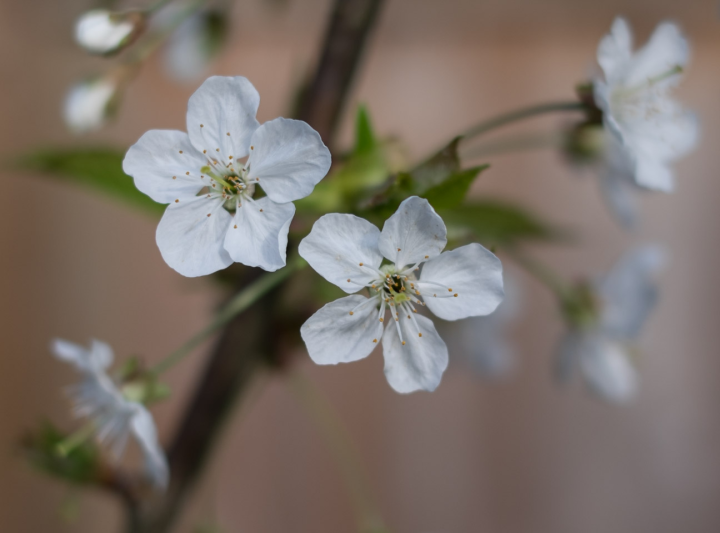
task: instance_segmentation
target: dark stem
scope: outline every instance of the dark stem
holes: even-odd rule
[[[382,0],[336,0],[328,29],[326,33],[321,57],[314,76],[302,94],[299,103],[297,117],[311,124],[320,134],[324,142],[332,149],[332,143],[353,79],[354,74],[358,67],[367,39],[376,21],[382,4]]]
[[[183,417],[168,453],[171,475],[170,486],[165,494],[145,503],[138,519],[128,518],[130,533],[167,533],[171,531],[187,497],[201,474],[226,419],[240,395],[246,390],[257,372],[277,355],[274,332],[276,324],[274,303],[282,288],[280,284],[270,293],[253,304],[225,327]],[[302,96],[298,110],[298,116],[318,130],[329,147],[364,47],[383,0],[336,0],[316,74]],[[250,279],[243,280],[245,284],[252,282],[263,271],[252,269]]]

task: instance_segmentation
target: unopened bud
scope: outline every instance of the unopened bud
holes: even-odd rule
[[[78,133],[87,132],[101,128],[113,114],[116,108],[120,96],[119,85],[115,76],[106,76],[98,79],[84,81],[72,87],[65,100],[64,107],[64,118],[67,125],[70,129]]]
[[[133,42],[143,30],[145,25],[145,16],[139,12],[120,13],[100,9],[88,11],[78,19],[75,30],[75,37],[78,44],[93,54],[108,55],[118,52]]]

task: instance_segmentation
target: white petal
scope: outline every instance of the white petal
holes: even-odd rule
[[[439,255],[447,244],[447,234],[445,224],[427,200],[414,196],[403,201],[396,212],[385,223],[379,241],[379,248],[382,254],[399,268],[418,263]]]
[[[598,48],[597,59],[608,81],[613,81],[624,74],[632,55],[632,33],[626,20],[622,18],[616,18],[612,25],[610,33],[603,37]]]
[[[599,181],[601,193],[614,216],[624,228],[631,228],[635,226],[637,219],[637,206],[636,198],[641,189],[635,183],[635,166],[634,162],[625,149],[611,136],[607,134],[608,142],[606,150],[604,166],[600,171],[601,175]]]
[[[689,60],[690,52],[688,43],[676,25],[668,22],[659,24],[646,45],[636,52],[628,69],[628,75],[624,81],[626,86],[632,86],[644,83],[648,80],[660,77],[677,67],[685,68]],[[682,78],[678,75],[669,77],[660,83],[664,85],[674,85]]]
[[[285,266],[289,227],[295,212],[295,207],[292,203],[278,204],[266,197],[255,201],[241,200],[241,204],[237,209],[224,240],[224,246],[231,258],[235,261],[250,266],[263,268],[268,271],[274,271]]]
[[[278,118],[265,123],[256,130],[252,137],[250,155],[248,162],[250,168],[248,178],[258,179],[261,186],[270,198],[279,203],[284,203],[304,198],[312,192],[315,185],[325,177],[331,165],[331,155],[317,132],[305,122],[282,118]]]
[[[446,320],[456,320],[472,316],[481,316],[493,313],[504,297],[501,261],[491,252],[479,244],[473,243],[445,253],[424,263],[417,286],[429,310],[439,317]]]
[[[627,401],[633,397],[637,389],[637,378],[636,371],[621,346],[606,339],[595,337],[586,337],[580,359],[580,368],[587,383],[594,392],[606,400],[619,403]]]
[[[92,373],[103,370],[109,367],[113,360],[113,352],[110,346],[103,342],[93,339],[89,350],[84,347],[61,339],[54,339],[51,344],[51,350],[55,355],[59,359],[72,364],[80,371]]]
[[[615,338],[629,339],[635,337],[638,333],[657,300],[657,287],[653,280],[653,276],[661,267],[664,261],[664,254],[661,248],[654,246],[646,246],[634,250],[624,255],[607,276],[598,283],[598,293],[602,301],[602,327],[607,333]]]
[[[220,197],[207,198],[202,196],[169,204],[158,226],[156,233],[156,241],[163,257],[167,264],[181,274],[190,277],[203,276],[225,268],[234,262],[222,245],[232,217],[223,207],[224,200]]]
[[[177,199],[183,200],[194,197],[204,185],[200,178],[200,169],[207,164],[204,158],[193,147],[186,133],[172,130],[150,130],[143,135],[128,151],[123,161],[123,171],[134,178],[135,186],[158,203],[170,203]]]
[[[419,390],[433,391],[440,383],[442,375],[448,364],[448,351],[444,342],[437,332],[431,320],[421,315],[414,315],[419,327],[419,333],[411,320],[401,319],[398,323],[391,319],[386,328],[383,337],[383,353],[385,361],[385,375],[392,388],[399,393],[407,393]],[[399,338],[397,324],[402,332],[402,340]],[[417,334],[422,332],[422,338]]]
[[[146,468],[149,475],[157,487],[164,488],[167,486],[169,475],[169,470],[164,452],[158,441],[156,428],[152,417],[145,407],[139,404],[135,404],[136,410],[131,419],[131,429],[142,449],[145,459]]]
[[[250,81],[243,77],[228,77],[214,76],[207,79],[189,99],[187,117],[187,130],[191,141],[198,151],[207,150],[208,155],[220,156],[223,161],[228,161],[229,156],[238,159],[248,155],[251,137],[259,125],[256,116],[260,98],[258,93]]]
[[[668,193],[674,191],[674,177],[671,167],[666,163],[653,159],[639,159],[637,162],[635,178],[638,185],[644,188]]]
[[[189,17],[173,32],[168,41],[165,53],[165,60],[164,65],[169,73],[178,81],[187,82],[201,77],[208,67],[212,54],[208,41],[213,37],[209,35],[208,13],[197,13]]]
[[[324,365],[351,362],[366,358],[381,341],[383,324],[379,320],[377,298],[371,301],[360,295],[353,295],[339,299],[324,306],[304,323],[300,331],[310,356],[315,363]]]
[[[302,240],[299,246],[299,253],[308,262],[312,268],[327,280],[349,293],[355,293],[379,277],[375,271],[381,265],[382,257],[378,249],[379,229],[368,221],[353,215],[332,213],[325,215],[316,221],[309,235]]]

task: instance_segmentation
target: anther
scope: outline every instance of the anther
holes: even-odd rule
[[[448,288],[449,293],[450,292],[453,292],[452,288]]]
[[[183,154],[183,151],[181,150],[180,149],[179,154]]]
[[[176,176],[174,176],[171,178],[175,180],[176,178]]]
[[[377,339],[373,339],[373,343],[377,343]]]
[[[232,154],[231,156],[230,154],[229,159],[232,160],[233,158]]]
[[[203,154],[206,154],[207,152],[207,150],[203,150]]]
[[[395,318],[395,321],[398,322],[399,320],[399,318]]]
[[[433,294],[433,297],[437,297],[437,295],[435,294]]]
[[[402,341],[402,342],[403,347],[406,343],[405,341]]]
[[[237,229],[237,225],[234,225],[234,229]]]
[[[226,135],[229,136],[230,136],[230,132],[227,132]]]
[[[177,199],[176,198],[175,203],[178,203],[179,201],[179,199]]]
[[[251,146],[250,149],[253,150],[254,150],[254,146]]]
[[[189,177],[190,174],[188,170],[186,173],[186,175],[188,175]]]
[[[347,279],[347,282],[351,282],[351,279]]]
[[[362,268],[363,264],[362,262],[358,264],[360,265],[358,266],[361,266]]]
[[[458,297],[458,294],[456,293],[455,292],[454,297]]]
[[[427,255],[425,255],[425,259],[428,259],[430,257]]]
[[[202,128],[205,126],[202,124],[200,124],[200,127]]]
[[[216,152],[219,152],[220,151],[219,148],[216,148]]]
[[[351,311],[350,310],[349,315],[353,316],[351,315],[354,315],[354,313],[355,312]]]
[[[418,336],[421,337],[422,337],[422,333],[419,333]]]
[[[384,318],[380,318],[379,321],[380,322],[382,322],[380,323],[384,322]]]
[[[397,248],[397,251],[400,252],[401,250],[401,248]]]
[[[211,216],[210,212],[208,215],[207,213],[207,217],[210,217]]]
[[[263,212],[263,209],[258,210],[261,212]]]
[[[411,315],[407,315],[407,318],[410,319],[411,319]]]

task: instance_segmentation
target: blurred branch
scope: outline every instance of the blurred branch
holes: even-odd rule
[[[357,68],[368,37],[376,21],[382,4],[382,0],[335,0],[332,17],[324,40],[323,51],[315,75],[301,95],[297,117],[311,124],[320,134],[324,142],[332,149],[332,141]]]
[[[168,452],[171,475],[170,486],[164,495],[144,503],[138,521],[129,520],[128,531],[132,533],[166,533],[170,531],[211,454],[215,442],[236,400],[249,385],[260,368],[277,361],[278,326],[276,312],[280,284],[235,317],[225,328],[192,397]],[[329,145],[337,124],[364,46],[383,0],[336,0],[317,70],[312,82],[303,94],[299,108],[299,117],[311,124]],[[244,282],[244,286],[257,280],[263,273],[257,269],[247,269],[248,275]]]

